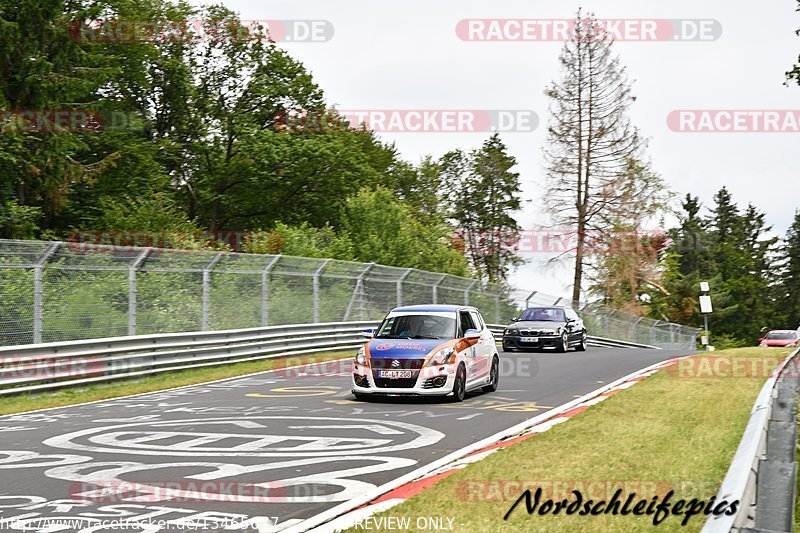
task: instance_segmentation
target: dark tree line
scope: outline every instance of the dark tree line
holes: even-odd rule
[[[200,7],[161,0],[0,0],[0,237],[61,239],[91,231],[125,234],[159,232],[176,236],[158,243],[180,247],[215,247],[216,243],[192,237],[201,232],[238,231],[253,233],[246,244],[248,250],[319,255],[429,269],[496,280],[504,279],[515,260],[492,241],[463,255],[462,224],[490,235],[506,235],[517,227],[511,214],[519,205],[519,179],[510,169],[516,164],[497,135],[463,159],[470,178],[453,183],[444,167],[446,160],[427,158],[415,165],[402,159],[395,148],[366,129],[335,119],[337,127],[328,129],[326,123],[287,128],[286,117],[298,111],[325,118],[330,112],[323,91],[304,66],[269,39],[266,28],[243,28],[236,13],[221,6]],[[172,29],[184,23],[189,35],[193,20],[203,20],[202,39],[158,31],[140,35],[126,34],[115,21],[154,21]],[[79,127],[37,124],[23,110],[46,115],[63,110],[92,117]],[[101,31],[87,31],[84,21],[105,20]],[[494,209],[484,213],[486,194],[494,194]],[[459,194],[460,202],[450,202],[452,192]],[[477,223],[465,213],[480,213]]]
[[[756,341],[762,328],[778,329],[785,328],[796,329],[800,324],[800,212],[796,213],[794,220],[785,238],[770,237],[771,227],[765,224],[765,214],[751,204],[743,208],[737,205],[725,187],[715,195],[713,204],[706,212],[697,197],[688,195],[682,200],[679,226],[669,231],[670,241],[660,254],[661,282],[659,288],[651,287],[644,298],[654,318],[699,326],[701,319],[698,300],[701,281],[709,281],[714,308],[710,327],[716,345],[751,344]]]

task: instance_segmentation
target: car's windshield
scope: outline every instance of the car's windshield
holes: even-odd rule
[[[773,331],[773,332],[768,333],[766,339],[775,340],[788,340],[796,338],[797,334],[794,332]]]
[[[456,326],[455,314],[451,317],[438,315],[422,314],[414,314],[412,315],[399,315],[386,318],[375,335],[376,338],[412,338],[451,339],[455,338]]]
[[[530,308],[523,311],[518,320],[521,321],[538,321],[561,322],[565,322],[565,314],[563,309],[559,308]]]

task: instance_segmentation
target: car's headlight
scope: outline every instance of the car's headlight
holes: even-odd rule
[[[560,329],[543,329],[539,331],[541,335],[557,335],[560,331]]]
[[[366,360],[365,347],[361,347],[357,353],[356,358],[355,356],[355,361],[360,364],[365,365],[367,361]]]
[[[428,361],[427,366],[442,366],[440,365],[448,364],[450,359],[455,352],[454,348],[449,347],[438,350]]]
[[[504,333],[504,334],[509,335],[517,335],[518,333],[518,331],[514,329],[507,329]]]

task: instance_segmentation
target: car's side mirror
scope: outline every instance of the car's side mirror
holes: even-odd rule
[[[361,332],[361,335],[366,338],[372,338],[374,334],[374,330],[372,329],[366,329]]]
[[[572,318],[567,318],[566,321],[568,323],[573,323],[577,321],[576,319]]]
[[[481,336],[481,332],[475,329],[467,329],[464,333],[464,338],[467,339],[479,339]]]
[[[519,320],[520,316],[517,316],[511,319],[512,324],[514,322],[520,321]]]

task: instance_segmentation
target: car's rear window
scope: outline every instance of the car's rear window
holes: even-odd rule
[[[768,333],[765,339],[774,340],[792,340],[797,338],[797,333],[789,331],[784,332],[782,331],[775,331]]]

